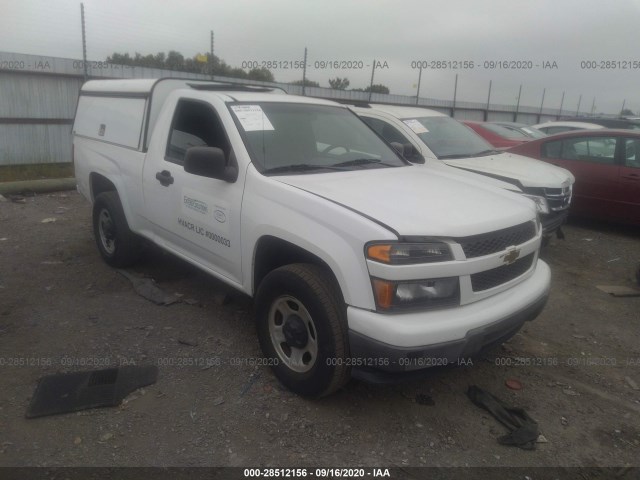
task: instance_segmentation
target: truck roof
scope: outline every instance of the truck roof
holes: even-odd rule
[[[86,82],[81,89],[82,92],[101,92],[142,93],[150,93],[158,79],[123,79],[121,80],[91,80]]]
[[[186,91],[215,96],[225,102],[269,102],[300,103],[346,107],[331,101],[314,98],[289,95],[283,90],[277,87],[242,84],[231,84],[218,82],[175,78],[163,78],[159,79],[138,79],[94,80],[86,82],[83,86],[80,93],[80,97],[108,97],[120,102],[130,100],[129,118],[138,118],[142,131],[142,150],[146,151],[150,137],[159,116],[161,109],[169,95],[175,91]],[[133,114],[134,109],[137,113],[137,117]]]
[[[151,94],[160,83],[163,87],[172,89],[181,88],[191,88],[199,90],[232,91],[261,91],[265,92],[279,90],[286,94],[284,90],[279,87],[273,87],[260,85],[244,84],[239,84],[202,80],[179,78],[165,78],[155,79],[92,80],[85,83],[81,90],[85,93],[97,93],[130,94],[136,93],[145,94]]]
[[[154,79],[90,80],[81,87],[81,95],[98,96],[108,96],[128,98],[151,98],[156,107],[160,106],[172,91],[182,89],[209,92],[223,98],[227,102],[237,102],[253,101],[260,102],[271,101],[333,105],[341,105],[335,102],[315,98],[287,95],[285,91],[278,87],[244,84],[234,84],[211,81],[172,78]]]
[[[304,103],[334,105],[340,105],[331,101],[307,97],[291,96],[278,87],[244,84],[232,84],[212,81],[172,78],[163,78],[159,79],[92,80],[85,83],[81,90],[81,94],[87,95],[125,97],[152,97],[156,102],[164,100],[169,92],[179,89],[208,91],[222,97],[226,102],[265,101],[274,101],[296,103]]]
[[[382,111],[401,119],[408,118],[442,116],[448,116],[435,110],[417,107],[376,104],[371,104],[370,108]],[[364,111],[367,109],[365,108],[360,111]]]

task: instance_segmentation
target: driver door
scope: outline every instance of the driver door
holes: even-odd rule
[[[240,218],[244,176],[242,171],[234,183],[185,172],[183,165],[186,152],[189,147],[204,146],[222,148],[228,162],[236,161],[222,118],[229,115],[222,101],[217,109],[210,102],[189,98],[180,98],[175,101],[172,120],[164,119],[165,125],[157,125],[144,168],[144,194],[147,216],[153,225],[156,242],[173,252],[194,262],[235,283],[241,283],[240,234]],[[234,120],[227,119],[231,126]]]

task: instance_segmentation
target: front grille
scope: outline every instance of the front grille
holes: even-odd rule
[[[519,245],[535,237],[536,233],[536,228],[535,223],[530,221],[519,225],[496,231],[462,238],[457,240],[461,245],[467,259],[487,255],[505,250],[509,246]]]
[[[558,211],[567,209],[570,205],[572,194],[572,186],[561,188],[544,188],[544,195],[546,199],[549,206],[550,210],[554,211]]]
[[[530,269],[535,255],[532,253],[515,261],[515,262],[509,265],[504,265],[496,268],[471,275],[472,290],[475,292],[483,291],[503,284],[520,276]]]

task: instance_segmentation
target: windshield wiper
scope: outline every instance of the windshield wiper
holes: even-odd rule
[[[493,149],[472,153],[459,154],[443,155],[437,157],[442,160],[445,159],[458,159],[489,155],[498,153],[502,153],[500,151]]]
[[[449,155],[444,155],[438,156],[438,159],[458,159],[467,158],[471,156],[473,156],[469,154],[453,154]]]
[[[361,158],[330,165],[304,164],[295,164],[270,168],[263,171],[264,174],[290,172],[301,172],[326,169],[327,170],[342,171],[349,170],[348,167],[371,164],[377,164],[390,167],[395,166],[386,163],[382,163],[380,159],[373,159]]]
[[[300,164],[293,164],[289,165],[276,167],[266,169],[262,172],[266,174],[273,173],[279,173],[291,171],[292,172],[301,172],[308,171],[325,169],[332,170],[336,170],[340,171],[344,169],[340,168],[334,168],[334,166],[326,165]]]
[[[474,154],[473,156],[484,156],[494,154],[501,153],[501,151],[494,149],[488,149],[490,150],[485,150]]]
[[[385,166],[393,167],[395,165],[389,165],[391,164],[383,163],[380,159],[361,158],[357,159],[351,160],[339,163],[332,165],[335,167],[342,167],[355,166],[371,164],[377,164]]]

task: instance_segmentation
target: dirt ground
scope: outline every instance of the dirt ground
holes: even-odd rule
[[[546,309],[507,344],[469,366],[436,370],[420,381],[382,386],[353,381],[333,396],[319,400],[305,400],[283,389],[267,367],[252,365],[260,356],[249,299],[234,294],[228,304],[221,301],[225,286],[172,256],[152,250],[131,272],[154,279],[165,292],[182,294],[182,302],[160,307],[136,294],[129,280],[101,261],[90,230],[90,204],[73,191],[26,198],[26,203],[0,202],[0,466],[329,466],[373,466],[398,467],[441,466],[639,466],[640,460],[640,298],[615,298],[597,289],[596,285],[630,285],[640,256],[640,231],[632,229],[580,222],[565,226],[566,240],[553,240],[543,253],[553,272],[552,294]],[[27,420],[24,415],[38,379],[46,374],[136,363],[159,365],[158,383],[130,395],[121,406]],[[546,441],[530,452],[496,443],[506,429],[466,397],[468,385],[478,385],[513,406],[523,407],[537,422]],[[519,379],[523,388],[513,391],[504,384],[507,379]],[[423,405],[415,400],[418,393],[431,397],[433,405]],[[225,358],[227,365],[207,365],[210,358]]]

